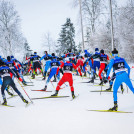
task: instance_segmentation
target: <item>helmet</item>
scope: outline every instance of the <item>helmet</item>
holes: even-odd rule
[[[47,54],[47,51],[44,51],[44,54]]]
[[[99,51],[99,49],[97,48],[95,48],[95,51]]]
[[[0,58],[0,66],[5,65],[5,64]]]
[[[52,53],[52,56],[55,56],[55,53]]]
[[[34,55],[38,54],[36,53],[38,52],[34,52]]]
[[[104,54],[104,50],[102,49],[101,48],[100,53]]]
[[[11,59],[11,57],[9,56],[7,56],[7,60],[10,61]]]
[[[118,52],[116,48],[114,48],[114,51],[113,49],[112,54],[118,54]]]
[[[71,52],[71,49],[68,49],[68,52]]]
[[[15,56],[11,56],[11,59],[15,58],[13,57]]]
[[[87,50],[84,50],[85,53],[87,53]]]

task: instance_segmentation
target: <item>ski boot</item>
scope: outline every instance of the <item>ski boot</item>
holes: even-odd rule
[[[23,100],[24,103],[28,104],[28,101],[24,99]]]
[[[52,96],[58,96],[58,90],[56,90],[55,94],[51,95]]]
[[[26,100],[22,97],[21,97],[23,102],[27,104],[28,104],[28,101]]]
[[[56,82],[56,78],[54,78],[53,82]]]
[[[8,84],[7,89],[8,90],[10,86]]]
[[[13,95],[11,92],[7,91],[7,92],[10,96],[14,96]]]
[[[109,109],[111,111],[117,111],[118,109],[118,107],[117,102],[114,102],[114,107]]]
[[[24,86],[25,85],[26,86],[27,85],[26,81],[23,80],[22,82]]]
[[[84,73],[84,77],[86,77],[87,76],[85,71]]]
[[[123,86],[121,83],[121,87],[122,95],[124,91]]]
[[[93,75],[93,79],[97,79],[96,78],[95,72]]]
[[[7,105],[7,102],[5,98],[2,104],[3,105]]]
[[[74,99],[75,98],[74,91],[72,91],[72,98]]]
[[[44,76],[42,80],[45,80],[46,78],[46,76]]]
[[[45,85],[45,87],[43,89],[45,92],[47,88],[47,85]]]
[[[112,85],[109,85],[111,86],[107,89],[105,90],[107,91],[111,91],[112,89]]]
[[[38,76],[37,72],[35,72],[35,75]]]
[[[99,77],[95,72],[95,76],[96,78]]]
[[[103,85],[103,80],[101,78],[100,81],[101,81],[99,85]]]
[[[91,78],[93,79],[88,82],[90,83],[94,83],[94,77]]]
[[[32,79],[35,79],[35,74],[32,73],[32,77],[31,75]]]
[[[50,72],[48,72],[47,75],[48,77],[50,74]]]

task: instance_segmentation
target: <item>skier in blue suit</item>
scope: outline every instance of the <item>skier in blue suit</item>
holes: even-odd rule
[[[91,54],[86,50],[84,50],[84,57],[86,61],[89,57],[91,57]],[[86,76],[86,67],[85,69],[86,65],[85,63],[83,66],[84,76]],[[93,67],[93,66],[91,59],[88,63],[91,68]],[[89,71],[88,72],[90,75]]]
[[[46,78],[46,75],[49,68],[50,68],[50,64],[52,57],[51,55],[46,52],[48,51],[45,51],[45,55],[40,58],[40,63],[42,59],[43,61],[43,58],[46,62],[44,68],[44,76],[43,80],[47,79]]]
[[[51,70],[47,80],[46,83],[44,90],[46,91],[47,87],[48,84],[53,76],[56,75],[57,71],[57,68],[62,64],[58,61],[56,60],[58,59],[53,58],[51,62],[49,64],[51,65],[49,65],[51,68]],[[57,78],[59,79],[60,77],[60,73],[58,72]]]
[[[116,77],[115,76],[115,81],[113,87],[113,92],[114,102],[114,106],[115,107],[108,109],[112,111],[116,111],[118,110],[117,99],[117,92],[119,87],[123,82],[126,83],[126,84],[134,94],[134,89],[129,77],[130,73],[130,68],[128,64],[127,63],[124,58],[118,57],[118,52],[115,47],[113,51],[112,50],[112,55],[114,58],[110,60],[109,67],[107,73],[106,80],[105,78],[104,82],[107,82],[108,78],[109,75],[112,68],[113,67]],[[126,70],[127,68],[128,72],[127,74]]]
[[[10,92],[9,91],[7,87],[5,89],[9,95],[13,96],[14,95]],[[1,77],[0,78],[0,84],[2,87],[2,82],[3,84]]]
[[[97,67],[99,71],[100,65],[100,61],[99,57],[97,58],[98,57],[92,59],[94,60],[93,67],[95,75],[96,73],[96,69]],[[95,48],[95,53],[93,57],[97,55],[100,55],[99,49],[97,48]]]
[[[99,71],[100,65],[100,53],[98,48],[95,48],[95,54],[94,54],[87,59],[84,64],[88,63],[87,62],[91,63],[89,64],[91,68],[91,75],[92,79],[88,82],[90,83],[94,83],[95,75],[98,75],[96,73],[96,69],[97,67]],[[92,62],[91,60],[92,58]],[[93,65],[92,63],[93,61]]]

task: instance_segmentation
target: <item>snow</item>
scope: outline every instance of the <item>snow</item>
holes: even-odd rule
[[[134,113],[113,113],[99,112],[87,111],[87,109],[93,110],[97,109],[98,110],[106,110],[113,107],[113,97],[112,93],[111,93],[89,92],[95,90],[101,90],[101,87],[86,83],[79,83],[90,80],[86,78],[82,78],[78,76],[73,76],[74,80],[74,84],[75,94],[79,96],[75,100],[71,101],[71,92],[69,86],[62,85],[66,88],[64,88],[59,91],[59,95],[69,95],[70,97],[66,98],[53,98],[49,99],[33,100],[34,104],[33,106],[32,103],[29,107],[25,107],[25,105],[19,97],[15,97],[8,100],[8,104],[16,107],[6,107],[0,106],[0,134],[128,134],[126,133],[132,134],[133,132],[134,117]],[[54,93],[57,83],[53,82],[54,88],[51,83],[51,81],[48,85],[48,89],[54,92],[35,92],[31,91],[31,89],[35,90],[43,88],[46,82],[40,80],[43,79],[38,75],[35,80],[31,80],[34,82],[34,86],[30,86],[24,87],[30,98],[39,97],[49,96]],[[124,85],[125,90],[124,94],[118,93],[118,101],[119,111],[123,111],[134,112],[134,96],[130,90]],[[27,100],[28,98],[21,87],[16,80],[16,84],[18,88],[22,93]],[[131,75],[131,79],[133,79],[134,70],[132,68]],[[25,77],[26,81],[30,81],[26,75]],[[108,87],[108,83],[107,86],[103,86],[102,88],[105,89]],[[99,83],[99,80],[94,81]],[[0,99],[2,101],[1,96]]]

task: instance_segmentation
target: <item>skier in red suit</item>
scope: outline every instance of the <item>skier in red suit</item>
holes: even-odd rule
[[[73,80],[72,74],[73,68],[78,70],[78,71],[81,77],[82,75],[81,71],[79,67],[77,69],[77,66],[73,63],[70,62],[69,59],[67,61],[59,66],[57,70],[57,75],[59,70],[59,69],[63,68],[64,73],[56,88],[56,90],[55,94],[51,95],[52,96],[58,96],[58,93],[62,84],[66,82],[70,82],[69,83],[71,89],[72,96],[73,100],[75,97],[74,93]]]
[[[102,49],[100,52],[100,67],[98,75],[99,75],[100,79],[100,81],[101,81],[99,85],[102,85],[103,84],[103,80],[101,75],[103,71],[103,69],[106,73],[107,71],[106,72],[107,62],[109,59],[108,55],[104,54],[104,50]],[[110,79],[110,77],[107,78]]]

